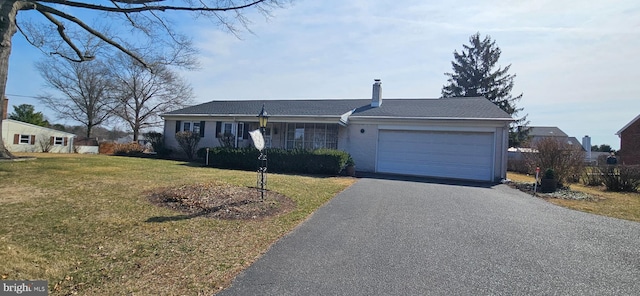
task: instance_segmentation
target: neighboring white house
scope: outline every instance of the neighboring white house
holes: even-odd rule
[[[44,151],[54,153],[74,153],[73,144],[75,134],[60,131],[27,123],[9,119],[5,119],[2,123],[2,134],[5,146],[10,152],[42,152]]]
[[[258,128],[258,115],[263,105],[270,116],[265,137],[267,147],[290,149],[306,149],[329,148],[344,150],[352,155],[358,171],[485,181],[498,181],[506,177],[508,136],[509,125],[513,120],[509,115],[485,98],[401,99],[382,99],[381,81],[375,80],[372,99],[285,100],[214,101],[162,114],[164,121],[164,144],[176,151],[180,151],[174,134],[179,131],[193,131],[201,135],[200,147],[214,147],[220,145],[220,135],[232,134],[235,147],[246,147],[252,144],[247,132]]]

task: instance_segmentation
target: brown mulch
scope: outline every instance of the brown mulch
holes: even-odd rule
[[[257,188],[239,187],[226,184],[206,183],[200,184],[183,185],[176,187],[154,189],[148,195],[149,201],[157,205],[178,211],[184,214],[176,217],[154,217],[152,222],[187,219],[202,216],[211,218],[228,219],[257,219],[279,215],[293,210],[296,205],[294,201],[280,193],[269,191],[265,192],[265,197],[263,201]]]

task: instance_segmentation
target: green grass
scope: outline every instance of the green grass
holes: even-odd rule
[[[235,275],[253,262],[274,242],[292,229],[339,192],[353,183],[351,178],[297,176],[268,174],[268,188],[292,198],[298,205],[293,211],[283,215],[262,220],[242,221],[218,220],[201,217],[153,222],[155,218],[178,216],[176,212],[149,204],[145,193],[155,188],[216,181],[239,186],[255,186],[257,173],[251,172],[195,167],[183,162],[95,155],[36,154],[37,160],[18,162],[0,162],[0,276],[4,279],[46,279],[52,295],[64,295],[76,292],[81,295],[149,294],[158,295],[183,295],[212,294],[228,284]]]
[[[570,184],[570,189],[576,191],[583,192],[598,198],[595,200],[570,200],[551,198],[545,198],[549,202],[558,205],[576,210],[587,212],[599,215],[612,217],[639,222],[640,222],[640,193],[618,192],[614,192],[606,191],[604,186],[585,186],[581,184]],[[512,172],[508,172],[507,177],[512,180],[518,182],[534,182],[534,176],[520,174]]]

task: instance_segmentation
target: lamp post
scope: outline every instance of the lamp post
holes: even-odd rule
[[[258,183],[260,190],[261,195],[261,199],[264,200],[265,189],[266,183],[267,159],[266,146],[265,149],[262,149],[258,158],[259,162],[258,173]],[[260,130],[264,139],[266,127],[268,122],[268,115],[265,110],[264,103],[260,112],[257,116],[258,117]]]

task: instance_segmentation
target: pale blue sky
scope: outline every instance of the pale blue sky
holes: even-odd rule
[[[516,74],[514,94],[525,93],[517,104],[529,118],[531,126],[556,126],[580,140],[585,135],[592,136],[592,144],[607,144],[619,149],[619,140],[615,133],[640,113],[640,83],[637,78],[640,66],[640,4],[637,0],[583,1],[489,1],[433,1],[413,0],[397,1],[363,0],[348,1],[328,0],[324,1],[298,0],[288,8],[274,11],[274,18],[267,20],[257,14],[250,14],[252,33],[241,33],[242,40],[216,29],[206,22],[186,22],[182,24],[201,50],[200,59],[202,71],[182,73],[194,87],[197,102],[216,100],[321,98],[369,98],[374,77],[382,79],[384,98],[437,98],[446,79],[445,72],[450,72],[454,49],[460,51],[471,35],[477,32],[490,35],[502,50],[501,66],[512,64],[510,73]],[[14,40],[7,91],[11,106],[25,103],[34,105],[55,121],[55,116],[34,99],[20,96],[34,96],[44,91],[43,82],[32,63],[43,55],[25,43],[18,33]]]

